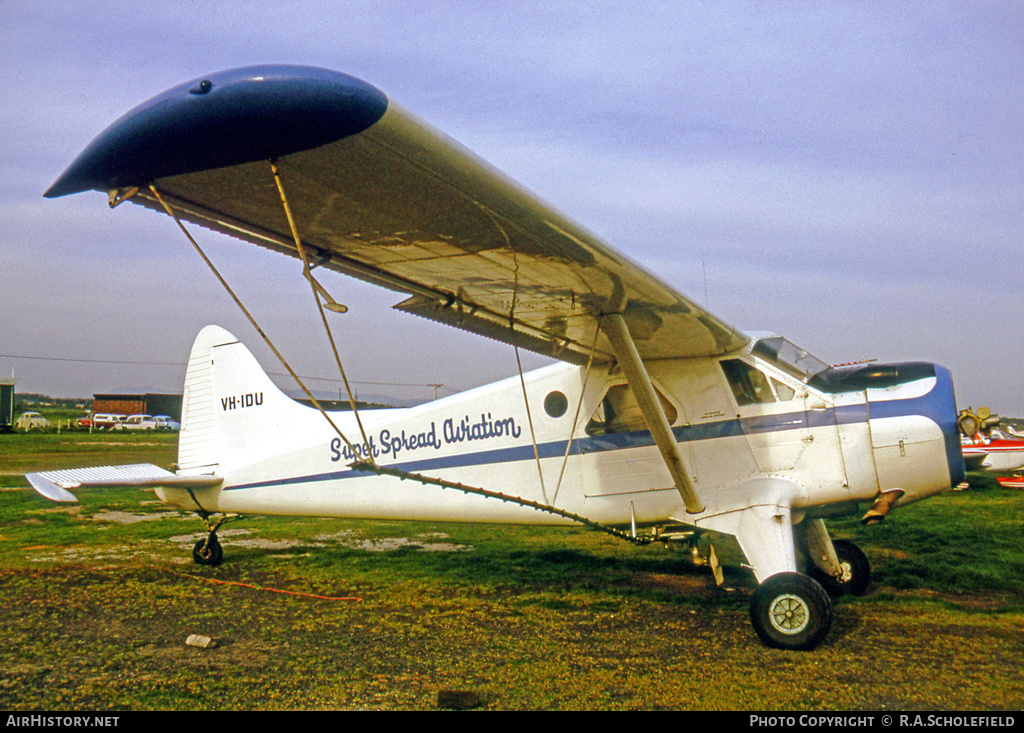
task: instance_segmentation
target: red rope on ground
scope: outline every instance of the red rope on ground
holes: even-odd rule
[[[265,591],[282,594],[301,596],[320,600],[337,601],[348,601],[362,603],[362,599],[357,597],[333,597],[307,593],[276,589],[259,586],[238,582],[206,578],[190,575],[185,576],[191,578],[201,581],[210,583],[243,587],[261,591]]]

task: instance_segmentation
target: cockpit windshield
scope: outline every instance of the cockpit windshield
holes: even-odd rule
[[[829,365],[781,336],[774,336],[761,339],[754,344],[752,351],[754,355],[778,367],[792,376],[806,383],[815,375],[829,369]]]

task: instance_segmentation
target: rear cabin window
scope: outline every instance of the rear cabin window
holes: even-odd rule
[[[611,386],[585,427],[586,433],[591,436],[647,430],[647,423],[632,392],[627,384]],[[676,408],[656,389],[659,400],[670,425],[675,424],[678,414]]]

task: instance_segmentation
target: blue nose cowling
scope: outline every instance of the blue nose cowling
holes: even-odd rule
[[[873,389],[880,390],[935,377],[935,385],[927,394],[913,399],[871,402],[870,413],[872,418],[893,417],[904,415],[920,415],[934,421],[942,431],[951,486],[956,486],[965,479],[965,471],[957,419],[958,415],[952,376],[949,370],[941,366],[925,362],[906,362],[891,364],[874,364],[848,369],[830,369],[815,375],[809,382],[811,386],[830,393],[856,392]]]
[[[929,416],[937,422],[941,428],[945,441],[947,460],[952,488],[964,481],[966,473],[957,418],[958,414],[951,372],[947,368],[936,365],[936,385],[933,391],[935,411]]]

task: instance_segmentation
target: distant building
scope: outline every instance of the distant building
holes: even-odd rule
[[[15,380],[11,378],[9,379],[0,379],[0,432],[9,432],[13,429],[14,420],[13,416],[14,400]]]
[[[93,414],[104,414],[108,413],[127,415],[138,414],[161,415],[169,415],[180,423],[182,411],[182,395],[162,394],[93,394]]]

